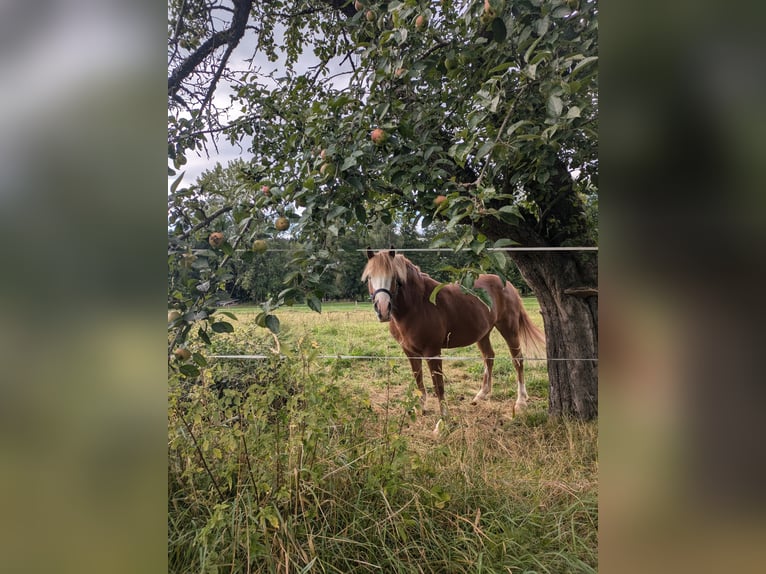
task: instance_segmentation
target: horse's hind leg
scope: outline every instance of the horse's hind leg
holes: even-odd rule
[[[420,400],[422,413],[425,414],[426,410],[426,405],[427,393],[423,382],[422,359],[414,357],[409,357],[409,362],[415,378],[417,386],[421,394]]]
[[[525,385],[524,376],[524,370],[523,355],[521,345],[520,337],[518,332],[513,332],[509,329],[502,329],[498,326],[509,347],[513,360],[514,367],[517,374],[517,399],[515,404],[515,408],[517,412],[524,410],[527,406],[528,397]]]
[[[490,334],[487,334],[484,338],[478,341],[477,344],[482,354],[484,361],[484,369],[482,386],[481,388],[472,401],[472,404],[476,404],[479,400],[488,398],[491,393],[493,363],[495,355],[493,348],[490,341]]]

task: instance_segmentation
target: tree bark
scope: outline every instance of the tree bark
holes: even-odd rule
[[[545,328],[548,363],[549,385],[549,415],[556,417],[569,416],[584,420],[595,419],[598,414],[598,361],[598,339],[597,257],[588,253],[564,252],[536,253],[512,252],[511,256],[525,279],[539,299]]]

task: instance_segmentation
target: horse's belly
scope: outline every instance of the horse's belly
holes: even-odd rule
[[[476,331],[467,336],[459,331],[451,331],[446,334],[441,347],[448,348],[465,347],[471,345],[483,337],[477,335]]]

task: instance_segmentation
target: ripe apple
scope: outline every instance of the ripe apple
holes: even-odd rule
[[[259,239],[255,241],[254,242],[252,246],[252,250],[257,253],[262,253],[268,250],[268,245],[266,241],[262,239]]]
[[[267,196],[270,195],[270,187],[266,185],[263,185],[261,188],[262,193]]]
[[[361,0],[355,0],[354,6],[356,11],[361,11],[364,6],[363,5],[360,1]]]
[[[190,350],[186,348],[179,347],[173,351],[173,354],[178,361],[185,361],[191,358],[192,354]]]
[[[426,27],[428,22],[426,17],[423,15],[418,15],[415,21],[415,25],[418,30],[422,30]]]
[[[283,231],[288,229],[290,225],[289,221],[286,217],[282,216],[277,219],[275,223],[275,228],[279,231]]]
[[[405,75],[407,71],[406,69],[400,67],[395,70],[395,77],[399,78]]]
[[[326,149],[322,149],[320,153],[320,157],[322,160],[326,159],[327,155],[327,151]]]
[[[372,140],[375,144],[381,144],[385,141],[386,137],[386,132],[380,128],[376,128],[371,132],[370,136]]]
[[[483,8],[483,12],[481,17],[481,21],[483,24],[487,24],[496,17],[496,12],[492,7],[489,0],[484,0]]]
[[[169,310],[167,314],[167,322],[170,323],[175,321],[179,319],[182,315],[178,310]]]
[[[434,204],[438,206],[447,201],[447,197],[444,195],[438,195],[434,200]]]
[[[370,22],[374,21],[376,18],[375,12],[371,10],[368,10],[365,15],[366,19]]]
[[[209,237],[209,244],[214,248],[220,248],[223,244],[225,240],[223,233],[219,232],[212,232]]]

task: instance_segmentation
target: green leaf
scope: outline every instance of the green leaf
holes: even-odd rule
[[[550,58],[552,54],[550,50],[542,50],[535,55],[530,62],[530,66],[531,65],[537,66],[542,60]]]
[[[499,72],[503,72],[509,68],[516,65],[516,63],[512,61],[507,61],[489,70],[488,75],[492,75]]]
[[[379,105],[376,114],[379,119],[379,121],[383,121],[385,119],[385,115],[387,114],[390,107],[390,103],[386,102],[386,103]]]
[[[227,311],[218,311],[218,313],[226,316],[234,320],[238,320],[238,318],[234,313]]]
[[[342,205],[338,205],[331,210],[327,216],[327,220],[337,219],[341,214],[345,213],[348,209]]]
[[[355,203],[354,210],[356,217],[359,222],[363,224],[367,222],[367,215],[366,210],[361,203]]]
[[[475,240],[471,242],[470,247],[471,250],[478,255],[486,248],[486,242],[481,241],[477,240]]]
[[[511,206],[507,205],[502,207],[498,211],[498,218],[504,221],[509,224],[514,225],[518,224],[518,220],[522,219],[517,206]]]
[[[224,321],[220,321],[212,324],[211,327],[214,332],[221,333],[230,333],[234,332],[234,328],[232,324]]]
[[[521,120],[512,124],[508,129],[506,133],[507,137],[513,134],[517,129],[523,125],[527,124],[531,124],[531,122],[527,120]]]
[[[199,352],[195,352],[192,356],[193,360],[198,366],[203,367],[207,367],[208,363],[204,356],[200,353]]]
[[[352,156],[350,156],[346,158],[341,166],[341,171],[344,171],[356,165],[357,165],[357,161],[356,157]]]
[[[500,17],[493,19],[492,26],[492,31],[495,42],[500,43],[504,42],[507,36],[507,30],[504,22]]]
[[[493,148],[495,144],[494,141],[491,140],[484,143],[479,149],[476,154],[476,159],[479,160],[490,152]]]
[[[195,377],[200,375],[200,370],[196,365],[190,364],[184,364],[179,367],[179,371],[184,375],[188,377]]]
[[[551,95],[548,99],[546,112],[548,116],[553,118],[557,118],[561,115],[563,108],[563,103],[560,97],[555,95]]]
[[[170,188],[171,193],[175,193],[175,192],[181,181],[184,176],[185,172],[181,172],[177,179],[175,179]]]
[[[211,340],[206,331],[201,328],[198,331],[198,335],[203,342],[207,345],[211,345]]]
[[[504,205],[498,209],[499,212],[508,213],[510,213],[520,217],[519,210],[518,212],[518,207],[514,205]]]
[[[531,56],[531,55],[538,44],[541,40],[540,36],[539,38],[538,36],[531,44],[527,49],[524,55],[524,61],[528,63],[530,62]]]
[[[517,244],[517,242],[515,242],[510,239],[506,238],[503,238],[498,240],[493,244],[494,249],[495,248],[500,248],[512,246]]]
[[[577,106],[573,106],[571,107],[570,107],[566,115],[566,119],[572,119],[581,117],[581,111],[579,107]]]
[[[550,25],[550,20],[546,15],[545,17],[535,22],[535,30],[538,36],[540,37],[544,36],[547,32]]]
[[[298,293],[298,289],[294,287],[288,287],[280,292],[276,298],[280,300],[285,300],[294,299],[294,295]]]
[[[500,251],[496,251],[492,253],[492,255],[498,268],[505,272],[508,263],[508,259],[505,252]]]
[[[447,283],[440,283],[434,288],[429,296],[429,302],[435,305],[436,305],[436,298],[439,292],[446,286],[447,286]]]
[[[321,305],[322,307],[321,300],[313,294],[308,294],[306,297],[307,304],[309,308],[318,313],[321,313]]]
[[[267,327],[273,334],[278,334],[280,329],[280,323],[278,318],[274,315],[266,315],[265,322]]]
[[[590,56],[592,57],[587,57],[580,61],[575,67],[570,75],[572,77],[580,70],[586,66],[598,60],[598,56]]]

